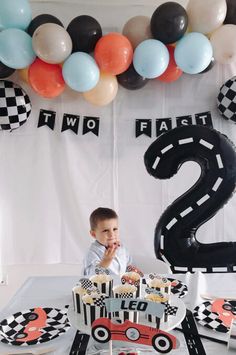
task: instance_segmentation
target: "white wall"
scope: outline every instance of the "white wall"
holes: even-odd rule
[[[8,286],[0,286],[0,311],[4,307],[19,288],[25,281],[28,277],[33,276],[51,276],[56,275],[54,276],[61,275],[81,275],[81,269],[82,265],[76,264],[54,264],[50,265],[7,265],[3,266],[3,273],[8,276]]]

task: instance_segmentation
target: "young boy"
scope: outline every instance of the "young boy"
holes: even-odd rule
[[[117,275],[122,274],[126,271],[126,267],[132,263],[132,260],[128,252],[124,246],[120,244],[118,225],[118,217],[115,211],[111,209],[107,208],[100,207],[94,210],[90,216],[90,234],[95,240],[91,245],[89,250],[84,260],[84,269],[83,274],[87,276],[95,274],[95,267],[100,266],[108,269],[111,274],[115,274]]]

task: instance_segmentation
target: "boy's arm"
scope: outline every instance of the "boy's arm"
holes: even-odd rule
[[[103,255],[98,255],[101,254],[94,250],[90,250],[84,260],[83,265],[83,275],[86,276],[90,276],[95,274],[95,267],[100,266],[108,269],[115,255],[116,250],[118,246],[114,246],[107,249],[106,249]]]

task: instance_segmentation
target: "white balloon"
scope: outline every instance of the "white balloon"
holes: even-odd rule
[[[68,58],[72,51],[72,42],[71,38],[68,33],[64,28],[57,24],[51,23],[47,23],[40,26],[35,30],[32,38],[32,42],[33,48],[37,56],[42,60],[48,63],[52,64],[61,63]]]
[[[226,0],[190,0],[187,7],[187,11],[189,23],[190,30],[194,32],[200,32],[204,34],[210,33],[222,25],[226,16],[227,8]]]
[[[210,41],[212,45],[213,49],[213,56],[217,62],[224,64],[230,64],[234,62],[236,62],[236,25],[232,25],[229,24],[221,26],[218,30],[214,31],[210,38]]]

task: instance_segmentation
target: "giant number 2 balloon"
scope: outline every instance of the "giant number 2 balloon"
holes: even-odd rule
[[[200,243],[196,238],[195,233],[200,226],[216,214],[219,209],[225,204],[235,190],[236,182],[236,153],[232,143],[225,135],[201,125],[195,126],[178,127],[162,135],[152,143],[145,153],[144,160],[147,171],[156,178],[163,179],[168,179],[176,173],[181,164],[187,161],[196,161],[201,166],[201,173],[197,182],[187,191],[169,206],[159,219],[155,231],[155,253],[157,257],[169,263],[173,272],[198,271],[209,272],[236,271],[236,242],[221,242],[206,244]]]

